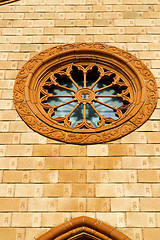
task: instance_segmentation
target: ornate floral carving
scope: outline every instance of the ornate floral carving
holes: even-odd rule
[[[130,120],[132,122],[138,127],[142,125],[142,123],[143,123],[149,118],[156,106],[155,103],[149,102],[151,103],[147,102],[142,106],[142,107],[138,113]]]
[[[22,119],[35,131],[47,137],[58,140],[70,143],[83,144],[89,144],[107,142],[120,138],[133,131],[144,123],[151,115],[156,105],[157,99],[157,87],[156,82],[152,74],[145,64],[129,53],[113,46],[96,43],[79,43],[77,44],[69,44],[61,45],[45,50],[29,60],[22,68],[18,74],[14,88],[14,101],[17,110]],[[76,115],[78,110],[81,106],[82,118],[73,124],[72,114]],[[68,105],[72,107],[68,113],[63,115],[57,115],[59,110],[64,107],[66,112]],[[120,101],[118,105],[114,105],[103,100],[108,98]],[[93,122],[87,112],[90,107],[96,118]],[[97,110],[97,103],[110,111],[102,113],[101,107]],[[108,88],[110,92],[106,92]],[[66,98],[63,102],[61,100]]]
[[[37,59],[34,57],[32,58],[22,67],[17,76],[17,78],[25,78],[27,77],[29,73],[34,72],[34,68],[38,67],[38,63],[41,61]]]
[[[25,96],[24,94],[25,82],[27,80],[23,79],[18,79],[17,77],[15,84],[14,93],[13,91],[14,99],[14,103],[18,102],[22,102],[23,101]]]
[[[150,79],[146,81],[146,86],[147,96],[146,100],[148,101],[155,102],[157,101],[157,97],[158,93],[157,90],[157,86],[154,79]]]

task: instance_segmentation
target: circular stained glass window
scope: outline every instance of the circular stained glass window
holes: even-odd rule
[[[77,44],[70,44],[57,46],[40,53],[28,61],[21,69],[17,77],[14,88],[14,101],[18,112],[22,119],[35,131],[50,138],[70,143],[83,144],[103,143],[117,139],[131,132],[144,123],[150,116],[156,106],[157,98],[157,87],[154,77],[148,68],[142,62],[132,55],[115,47],[101,44],[90,44],[81,43]]]

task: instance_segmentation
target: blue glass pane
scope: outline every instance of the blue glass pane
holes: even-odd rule
[[[83,71],[82,70],[78,70],[78,68],[77,67],[73,65],[72,68],[73,70],[70,72],[73,79],[77,84],[79,87],[83,87],[84,85],[84,78]]]
[[[97,66],[95,66],[91,69],[93,70],[89,70],[87,73],[86,78],[86,86],[88,87],[92,86],[95,81],[99,78],[100,74],[98,70]]]
[[[81,105],[83,104],[79,105],[73,113],[70,118],[72,128],[73,127],[77,124],[77,123],[82,121],[83,117],[83,105]]]
[[[111,117],[115,119],[117,119],[117,117],[115,115],[115,111],[112,109],[96,102],[94,103],[93,104],[98,111],[101,115],[107,117]]]
[[[97,122],[99,121],[99,117],[92,107],[88,104],[86,106],[86,114],[87,122],[92,123],[93,126],[96,127],[98,126]]]
[[[54,118],[59,117],[57,116],[63,117],[69,114],[71,110],[75,107],[76,103],[77,102],[72,102],[74,103],[70,103],[61,107],[60,107],[56,110],[55,111],[55,115],[51,116]]]

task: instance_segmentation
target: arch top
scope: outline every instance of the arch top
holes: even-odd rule
[[[60,240],[70,239],[74,240],[75,239],[79,240],[83,239],[87,240],[91,239],[112,240],[131,240],[131,238],[130,238],[116,229],[106,224],[101,221],[86,216],[82,216],[73,219],[58,226],[49,230],[49,231],[36,239],[37,240],[51,240],[55,239]]]

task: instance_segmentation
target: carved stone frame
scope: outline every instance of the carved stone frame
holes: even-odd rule
[[[60,45],[46,50],[31,58],[21,69],[17,76],[14,87],[14,102],[17,110],[21,118],[25,121],[27,125],[35,131],[49,138],[69,143],[82,144],[90,144],[103,143],[118,139],[126,135],[142,125],[151,115],[156,106],[157,100],[157,87],[155,79],[153,75],[146,65],[134,56],[127,52],[110,45],[89,43],[79,43],[77,44],[72,44]],[[40,94],[38,88],[40,85],[42,80],[47,74],[51,74],[58,69],[68,64],[75,63],[82,63],[86,62],[98,64],[103,64],[113,69],[126,78],[130,83],[130,87],[134,93],[133,101],[131,106],[124,116],[118,120],[109,124],[103,128],[89,129],[81,129],[75,130],[64,127],[60,124],[54,124],[51,120],[47,118],[45,113],[42,108],[37,97]]]
[[[54,228],[53,228],[46,233],[36,239],[39,240],[51,240],[55,239],[59,240],[72,239],[72,240],[77,239],[81,240],[82,239],[92,239],[99,240],[97,239],[106,240],[131,240],[131,239],[119,231],[112,227],[98,220],[89,217],[83,216],[81,217],[77,217]]]

